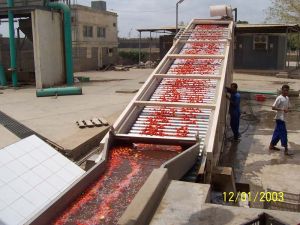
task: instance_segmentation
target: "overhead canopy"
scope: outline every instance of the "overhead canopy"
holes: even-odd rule
[[[176,27],[169,26],[171,27],[165,27],[153,28],[149,28],[137,29],[138,32],[170,32],[175,33],[176,31]],[[184,28],[186,27],[184,26],[179,26],[179,29]]]
[[[300,30],[300,28],[298,24],[236,24],[236,32],[239,33],[276,33],[299,32]]]
[[[241,33],[277,33],[296,32],[300,32],[300,26],[297,24],[236,24],[236,32]],[[174,33],[176,32],[176,28],[171,26],[167,27],[149,28],[147,28],[137,29],[138,32],[170,32]],[[179,29],[186,27],[184,26],[179,26]]]

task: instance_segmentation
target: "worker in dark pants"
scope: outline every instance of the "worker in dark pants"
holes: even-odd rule
[[[226,87],[227,92],[230,94],[230,98],[227,94],[226,96],[230,101],[229,113],[230,115],[230,125],[233,132],[233,135],[234,141],[238,141],[238,140],[240,137],[239,129],[240,117],[240,95],[237,90],[238,90],[238,86],[236,83],[232,83],[230,88]]]
[[[289,86],[287,85],[283,85],[281,89],[282,90],[282,94],[277,97],[273,105],[272,106],[272,110],[278,111],[276,113],[276,114],[275,118],[276,122],[275,128],[269,148],[271,150],[280,150],[279,148],[275,147],[279,141],[280,139],[282,147],[284,147],[286,156],[287,155],[291,155],[293,154],[288,151],[288,146],[287,131],[285,121],[285,116],[289,111],[289,106],[290,106],[288,94],[289,92]]]

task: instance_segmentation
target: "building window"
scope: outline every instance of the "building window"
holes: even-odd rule
[[[111,58],[113,55],[113,48],[108,48],[107,51],[108,54]]]
[[[117,24],[115,23],[113,23],[113,27],[116,27]]]
[[[86,37],[93,37],[93,27],[91,26],[83,26],[83,36]]]
[[[256,50],[268,50],[268,36],[263,34],[256,34],[255,36],[254,34],[253,49]]]
[[[106,29],[102,27],[98,27],[97,30],[97,37],[104,38],[106,37]]]

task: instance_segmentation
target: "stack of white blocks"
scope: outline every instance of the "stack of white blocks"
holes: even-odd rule
[[[33,135],[7,147],[0,149],[0,224],[12,225],[15,224],[24,224],[68,187],[84,173],[82,169],[55,150],[36,136]]]

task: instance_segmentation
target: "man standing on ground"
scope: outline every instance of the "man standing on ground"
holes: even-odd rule
[[[275,117],[276,123],[275,130],[274,130],[271,142],[269,148],[269,150],[280,150],[279,148],[275,147],[279,141],[280,139],[282,147],[284,147],[285,151],[285,155],[292,155],[292,153],[289,153],[288,148],[287,141],[288,143],[287,135],[287,131],[285,121],[285,114],[289,112],[289,99],[288,95],[289,91],[289,86],[287,85],[283,85],[281,89],[282,90],[282,94],[277,97],[273,105],[272,106],[272,110],[278,111],[277,112]]]
[[[230,101],[229,114],[230,112],[230,125],[234,135],[234,140],[236,141],[239,139],[240,135],[239,131],[240,115],[240,95],[237,90],[238,89],[238,85],[236,83],[232,83],[230,88],[226,88],[228,93],[230,93],[230,98],[226,95],[229,99]]]

